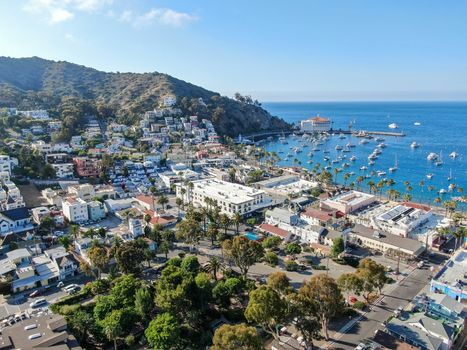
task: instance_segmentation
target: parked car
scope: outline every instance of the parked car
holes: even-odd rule
[[[30,302],[30,307],[33,308],[37,308],[43,306],[47,304],[47,301],[43,298],[41,298],[36,300],[31,303]]]
[[[62,281],[60,281],[57,285],[58,288],[62,288],[64,286],[64,282]]]
[[[64,291],[68,293],[72,292],[71,291],[76,289],[80,287],[76,284],[70,284],[63,288]]]
[[[42,294],[42,291],[39,289],[36,290],[29,294],[29,297],[33,298],[38,296]]]

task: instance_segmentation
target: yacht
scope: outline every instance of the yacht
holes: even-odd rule
[[[329,161],[330,158],[326,156],[322,159],[324,159],[324,161]]]
[[[453,191],[457,186],[455,184],[451,183],[448,187],[448,191]]]
[[[344,139],[347,137],[342,133],[339,134],[339,139]]]
[[[416,126],[420,126],[422,124],[419,122],[414,122],[415,127]]]
[[[342,146],[338,145],[336,145],[335,148],[335,150],[341,150],[344,148]]]
[[[395,161],[394,166],[389,168],[389,172],[394,172],[398,169],[397,158],[397,154],[395,157]]]
[[[359,131],[356,135],[356,137],[366,137],[367,135],[365,131]]]
[[[420,145],[415,141],[413,141],[410,146],[412,149],[418,148]]]
[[[379,137],[374,140],[377,142],[381,142],[385,141],[385,139],[381,137]]]
[[[330,152],[330,151],[326,149],[326,150],[323,151],[324,154],[329,154]]]
[[[397,129],[398,127],[399,126],[395,123],[392,123],[387,126],[391,129]]]
[[[427,160],[432,161],[437,159],[438,157],[438,155],[436,153],[432,152],[427,156]]]
[[[363,145],[369,143],[369,141],[367,139],[363,138],[362,141],[361,139],[359,143]]]
[[[350,142],[346,144],[346,147],[349,148],[355,147],[355,145]]]
[[[351,151],[349,148],[345,147],[345,149],[344,147],[342,151],[346,153],[352,152]]]
[[[439,156],[435,163],[436,166],[441,166],[443,164],[442,159],[442,152],[440,152]]]
[[[382,153],[381,149],[377,148],[372,152],[377,155],[378,155]]]
[[[330,162],[334,164],[336,163],[339,163],[341,161],[337,159],[334,159]]]
[[[427,179],[430,179],[431,180],[434,175],[431,173],[430,173],[426,175]]]
[[[349,160],[353,162],[354,160],[355,162],[357,158],[354,154],[352,157],[351,156]]]
[[[438,193],[441,194],[445,194],[447,191],[446,190],[442,188],[443,189],[440,189]]]
[[[364,171],[368,169],[366,166],[362,166],[361,165],[360,170]]]
[[[453,151],[453,152],[449,154],[449,157],[452,159],[454,159],[458,157],[459,155],[457,152]]]
[[[376,163],[372,160],[371,159],[368,163],[368,165],[373,165]]]
[[[313,151],[319,151],[320,149],[319,148],[315,146],[312,150]]]
[[[308,160],[307,163],[310,164],[314,162],[312,160]]]
[[[351,165],[348,163],[344,163],[343,166],[343,168],[347,168]]]
[[[380,143],[376,146],[379,148],[383,148],[387,147],[385,143]]]
[[[386,174],[386,172],[384,171],[378,171],[377,174],[379,177],[385,176]]]
[[[351,171],[353,172],[349,172],[350,177],[351,176],[354,176],[355,174],[355,172]]]
[[[284,133],[280,138],[279,136],[279,140],[281,144],[288,144],[287,140],[286,139]]]
[[[325,166],[324,169],[326,170],[330,170],[333,168],[330,166]]]
[[[377,155],[373,153],[369,155],[368,158],[370,160],[372,160],[377,159]]]
[[[313,152],[309,152],[308,155],[308,157],[313,157],[314,155],[314,153]]]

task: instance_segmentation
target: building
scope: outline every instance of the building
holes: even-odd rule
[[[209,200],[218,205],[222,213],[232,216],[236,213],[243,215],[248,215],[255,211],[266,207],[272,204],[270,198],[266,196],[264,191],[241,185],[215,179],[206,179],[192,182],[192,186],[184,184],[177,184],[176,189],[177,197],[181,198],[185,203],[189,203],[199,207],[206,207],[210,205]]]
[[[410,233],[428,222],[432,216],[431,207],[419,205],[415,203],[403,203],[392,208],[374,218],[373,221],[374,226],[387,232],[404,237],[408,237]]]
[[[138,219],[129,219],[128,222],[129,228],[131,235],[135,238],[140,236],[144,234],[143,233],[142,221]]]
[[[415,258],[422,254],[425,250],[425,248],[421,242],[411,239],[375,230],[359,224],[357,224],[346,234],[347,240],[350,243],[363,246],[372,250],[384,253],[386,256],[394,258],[400,257],[405,260],[410,260]]]
[[[17,113],[31,118],[33,119],[42,120],[46,120],[50,119],[47,111],[45,110],[31,110],[19,111],[18,109]]]
[[[78,185],[70,186],[68,188],[68,193],[69,193],[75,197],[79,198],[85,201],[89,201],[93,199],[95,196],[95,190],[93,185],[89,184],[80,184],[82,185]]]
[[[317,132],[317,133],[330,131],[331,127],[331,123],[330,119],[325,118],[321,117],[318,114],[318,116],[305,120],[301,121],[301,131],[307,133],[312,133]]]
[[[31,217],[26,207],[22,207],[14,209],[2,211],[0,213],[0,235],[4,236],[9,233],[17,233],[15,234],[23,233],[29,231],[33,231],[34,227],[31,221]]]
[[[312,208],[307,208],[304,212],[300,213],[300,216],[303,220],[312,225],[318,225],[325,226],[329,223],[332,222],[333,216],[332,218],[332,213]]]
[[[456,324],[463,328],[464,323],[467,319],[467,308],[463,304],[444,294],[429,292],[429,293],[417,295],[412,302],[417,310],[425,312],[428,316],[432,316],[443,320],[446,322],[450,322]]]
[[[320,202],[320,209],[329,210],[336,210],[340,211],[345,214],[348,214],[356,211],[362,208],[369,206],[377,201],[376,196],[367,193],[351,190]]]
[[[99,201],[95,200],[87,203],[88,211],[88,216],[90,220],[97,221],[104,219],[106,215],[104,204]]]
[[[51,165],[55,172],[55,176],[60,179],[67,178],[73,178],[74,176],[74,164],[72,163],[60,163],[58,164],[53,164]]]
[[[317,183],[310,181],[302,179],[297,175],[285,175],[277,177],[255,183],[254,186],[265,191],[269,193],[274,194],[285,196],[297,194],[310,191],[312,189],[317,187]]]
[[[55,263],[60,275],[59,279],[64,280],[69,277],[71,277],[77,274],[79,270],[79,263],[76,259],[71,253],[67,252],[63,245],[55,248],[47,250],[44,253],[45,256]]]
[[[63,213],[66,219],[70,222],[74,222],[78,223],[87,221],[89,220],[88,207],[86,202],[80,198],[73,197],[69,197],[63,201],[62,205]]]
[[[83,177],[89,177],[93,176],[95,177],[99,175],[100,167],[100,161],[96,159],[93,159],[85,157],[76,157],[72,159],[75,165],[78,176]]]
[[[21,349],[34,349],[43,350],[47,349],[62,350],[80,350],[82,349],[74,336],[67,332],[67,323],[63,316],[53,314],[41,313],[4,328],[0,337],[0,350]]]
[[[0,155],[0,172],[7,172],[10,174],[11,174],[12,166],[12,162],[10,156],[6,155]]]
[[[386,326],[387,331],[392,335],[410,344],[418,347],[424,350],[450,350],[455,339],[455,330],[449,325],[424,315],[423,313],[415,313],[408,320],[403,320],[393,317]]]
[[[40,206],[42,207],[38,207],[31,209],[32,218],[35,223],[40,224],[42,219],[45,217],[50,216],[50,210],[46,207]]]
[[[286,209],[280,208],[274,208],[266,211],[265,216],[265,222],[272,225],[286,224],[287,225],[293,226],[298,224],[299,218],[297,214],[293,213]]]
[[[434,276],[431,281],[430,288],[432,292],[445,294],[450,297],[460,302],[467,300],[467,252],[465,249],[461,249],[445,263],[445,264]]]

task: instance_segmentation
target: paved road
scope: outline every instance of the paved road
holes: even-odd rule
[[[364,315],[359,322],[357,322],[343,334],[335,330],[332,335],[333,341],[322,345],[321,348],[332,349],[353,350],[363,339],[372,337],[377,329],[384,329],[382,323],[390,317],[397,308],[406,306],[413,298],[417,294],[425,287],[429,281],[431,274],[428,266],[422,269],[415,269],[409,270],[407,276],[397,284],[389,285],[383,293],[382,302],[378,303],[373,309]]]

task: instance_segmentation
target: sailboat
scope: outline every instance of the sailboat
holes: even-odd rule
[[[447,181],[451,181],[452,179],[452,169],[450,169],[450,171],[449,175],[447,179]]]
[[[279,142],[280,140],[281,144],[287,144],[288,142],[286,140],[285,135],[283,132],[281,137],[279,137]]]
[[[394,166],[389,168],[390,173],[391,172],[395,172],[398,169],[397,156],[396,154],[395,156],[395,161]]]
[[[435,163],[436,166],[441,166],[443,164],[442,159],[442,152],[441,150],[438,158],[438,159]]]

